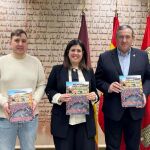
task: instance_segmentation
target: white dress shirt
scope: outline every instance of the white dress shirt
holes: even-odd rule
[[[69,122],[70,125],[74,125],[79,124],[85,122],[86,122],[86,118],[85,115],[70,115]],[[54,95],[52,99],[52,103],[60,105],[63,104],[58,101],[61,95],[62,94],[58,93]],[[85,79],[81,70],[79,68],[78,71],[79,82],[84,82],[85,80]],[[69,78],[70,83],[72,81],[71,70],[68,70]]]

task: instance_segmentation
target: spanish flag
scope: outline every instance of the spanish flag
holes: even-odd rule
[[[118,14],[116,13],[114,18],[113,21],[113,25],[112,38],[110,46],[110,50],[114,49],[114,47],[115,49],[117,45],[116,44],[116,33],[119,26]],[[98,113],[98,121],[101,128],[104,133],[104,115],[102,111],[103,101],[103,96],[101,96],[100,99]],[[120,150],[125,150],[125,147],[124,140],[122,140]]]
[[[111,50],[117,47],[116,40],[116,36],[117,30],[119,26],[118,14],[116,12],[115,18],[114,16],[113,27],[113,31],[112,38],[110,46],[110,50]],[[120,150],[125,150],[125,147],[124,136],[122,132],[122,140],[121,141]]]
[[[110,50],[114,49],[115,47],[116,49],[116,33],[119,26],[119,24],[118,15],[116,14],[113,20],[113,27],[112,38],[110,46]],[[98,117],[98,121],[101,128],[104,133],[104,118],[102,110],[103,100],[103,96],[101,96],[99,104]]]
[[[150,94],[147,99],[147,102],[145,108],[145,112],[142,122],[141,138],[141,141],[140,150],[150,150]],[[142,44],[141,49],[147,51],[148,55],[150,56],[150,15],[147,16],[147,21],[144,35]],[[150,59],[150,58],[149,56],[149,61]]]
[[[119,24],[118,15],[116,14],[113,20],[113,27],[112,38],[110,46],[110,50],[114,49],[115,47],[116,49],[116,33],[119,26]],[[101,96],[99,104],[98,117],[98,121],[101,128],[104,133],[104,118],[102,110],[103,100],[103,96]]]
[[[113,20],[113,27],[112,38],[110,46],[110,50],[114,49],[115,47],[116,49],[116,33],[119,26],[119,24],[118,15],[116,14]]]

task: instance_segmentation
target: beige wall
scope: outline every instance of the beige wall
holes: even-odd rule
[[[45,70],[47,78],[53,65],[62,63],[64,50],[67,42],[72,39],[78,37],[79,30],[80,26],[81,16],[81,11],[83,7],[83,0],[0,0],[0,55],[8,54],[10,52],[9,47],[9,39],[11,31],[18,28],[22,28],[26,30],[30,41],[29,48],[29,53],[36,56],[41,60]],[[109,49],[110,40],[111,41],[114,11],[116,6],[116,0],[85,0],[86,15],[91,53],[92,65],[95,69],[99,54],[104,51]],[[118,9],[120,24],[129,24],[134,28],[136,36],[134,46],[140,48],[145,27],[147,7],[147,0],[118,0]],[[41,135],[49,131],[49,120],[50,116],[49,107],[46,96],[40,104],[40,119],[40,123],[42,130],[39,131]],[[100,136],[100,143],[104,143],[104,139],[103,141]],[[46,122],[48,124],[46,127]],[[40,142],[43,140],[39,140]],[[44,139],[45,137],[41,138]]]

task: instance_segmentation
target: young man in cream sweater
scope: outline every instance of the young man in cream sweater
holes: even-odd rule
[[[16,137],[18,136],[20,143],[21,149],[26,150],[35,150],[34,146],[37,128],[38,126],[38,115],[37,105],[38,103],[42,98],[44,94],[45,84],[45,79],[44,70],[41,63],[36,57],[28,55],[27,52],[28,47],[27,36],[26,32],[20,29],[18,29],[11,33],[11,40],[10,44],[12,51],[12,53],[5,56],[0,57],[0,150],[11,150],[15,149]],[[24,89],[26,88],[32,88],[33,104],[33,108],[34,116],[33,120],[32,120],[28,122],[22,122],[10,123],[8,119],[9,114],[10,112],[8,102],[8,98],[7,91],[11,89]]]

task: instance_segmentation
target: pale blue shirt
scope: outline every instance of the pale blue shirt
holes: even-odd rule
[[[131,49],[127,52],[126,53],[122,53],[119,49],[117,49],[117,53],[118,55],[119,61],[123,75],[126,76],[128,75],[130,63],[130,57]]]

